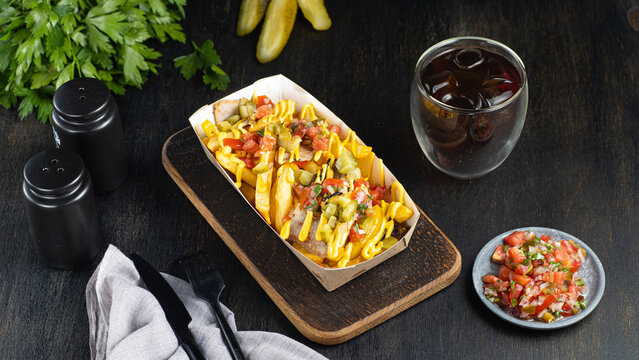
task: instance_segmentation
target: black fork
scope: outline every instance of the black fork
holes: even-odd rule
[[[219,297],[225,287],[223,279],[218,269],[213,261],[207,253],[198,253],[196,254],[179,260],[183,267],[193,288],[195,294],[199,297],[207,301],[213,309],[222,333],[223,339],[228,349],[231,356],[234,360],[240,360],[244,358],[238,342],[231,328],[225,318],[220,305]]]

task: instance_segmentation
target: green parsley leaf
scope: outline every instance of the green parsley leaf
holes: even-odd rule
[[[175,67],[179,69],[183,77],[188,80],[199,70],[202,70],[202,79],[204,83],[209,85],[212,90],[218,89],[224,91],[227,87],[230,80],[228,76],[219,66],[221,61],[219,56],[213,47],[214,45],[211,40],[206,40],[199,48],[196,43],[192,41],[192,45],[194,49],[193,53],[175,58],[174,63]]]
[[[203,60],[194,53],[182,56],[181,56],[174,59],[174,63],[175,67],[179,69],[181,75],[188,81],[198,70],[202,68],[203,64]]]

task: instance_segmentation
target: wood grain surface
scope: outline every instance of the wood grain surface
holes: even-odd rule
[[[259,31],[239,39],[234,33],[240,1],[189,1],[184,28],[188,38],[200,43],[212,38],[232,81],[227,92],[211,91],[195,77],[185,82],[171,64],[174,57],[191,52],[190,44],[155,44],[164,53],[158,75],[152,75],[142,89],[129,89],[126,95],[116,97],[123,120],[130,171],[125,183],[116,191],[96,198],[104,238],[126,253],[137,252],[162,271],[171,271],[173,259],[200,250],[211,252],[228,285],[224,302],[234,311],[239,330],[275,331],[298,340],[332,359],[500,359],[515,356],[526,359],[639,359],[639,299],[633,270],[639,257],[639,37],[628,21],[628,11],[638,4],[633,0],[533,1],[325,1],[334,26],[326,32],[315,32],[299,12],[287,47],[275,61],[261,65],[254,59]],[[263,77],[282,73],[310,92],[347,123],[376,150],[413,198],[458,248],[464,260],[459,278],[450,286],[365,333],[337,346],[322,346],[307,340],[289,321],[178,188],[163,169],[160,156],[163,143],[172,134],[188,125],[187,119],[196,109]],[[440,40],[459,35],[487,36],[506,44],[519,54],[527,68],[530,90],[528,113],[522,135],[512,154],[497,170],[472,182],[454,180],[437,171],[422,154],[410,124],[409,85],[415,63],[424,50]],[[41,264],[35,255],[19,190],[22,168],[30,156],[54,144],[50,127],[31,118],[20,121],[16,109],[0,111],[0,359],[88,359],[88,327],[84,291],[95,264],[76,271],[54,271]],[[605,293],[597,309],[580,323],[552,332],[531,331],[511,326],[487,311],[474,293],[470,274],[475,255],[490,238],[507,230],[524,226],[546,226],[562,230],[583,239],[598,255],[607,273]]]
[[[458,277],[461,267],[461,255],[450,241],[422,211],[408,248],[332,292],[327,291],[281,241],[264,221],[253,210],[206,157],[192,129],[188,127],[171,136],[166,142],[162,151],[162,161],[168,173],[206,220],[284,314],[303,335],[315,342],[327,345],[342,343],[383,322],[448,286]]]

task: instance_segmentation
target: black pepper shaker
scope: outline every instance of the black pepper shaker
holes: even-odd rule
[[[118,107],[116,102],[107,86],[99,80],[88,78],[78,78],[65,83],[55,92],[53,100],[52,123],[57,147],[67,148],[79,154],[83,159],[86,167],[91,175],[96,193],[101,194],[113,190],[123,182],[127,173],[127,164],[124,139]]]
[[[29,221],[31,234],[33,238],[36,252],[45,264],[51,267],[65,269],[81,266],[91,261],[100,251],[104,243],[100,230],[95,204],[95,198],[91,178],[85,168],[81,156],[66,149],[52,149],[40,152],[27,161],[24,168],[22,189],[26,204],[26,211]]]

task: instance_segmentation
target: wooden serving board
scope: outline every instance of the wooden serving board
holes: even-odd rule
[[[461,267],[461,255],[452,243],[430,219],[419,209],[421,216],[407,249],[333,291],[328,293],[323,287],[241,197],[206,157],[192,129],[186,128],[172,135],[163,146],[162,159],[165,169],[193,204],[283,313],[302,334],[312,341],[326,345],[342,343],[378,325],[450,285],[458,277]],[[252,226],[245,226],[248,219]]]

